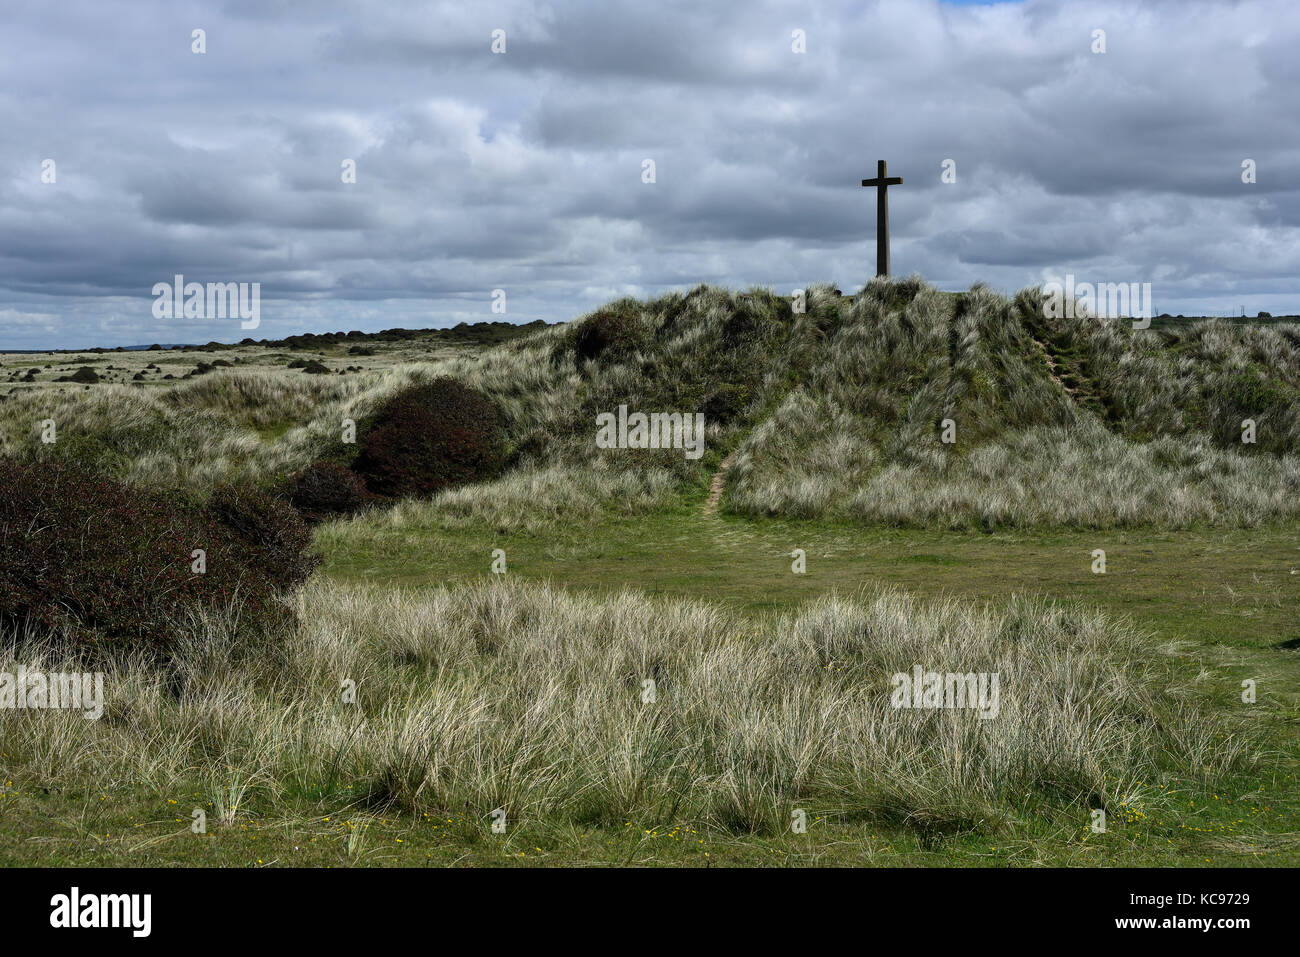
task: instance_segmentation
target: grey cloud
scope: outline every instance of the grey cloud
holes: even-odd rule
[[[1165,307],[1186,312],[1199,302],[1296,312],[1300,288],[1300,117],[1294,110],[1300,11],[1286,0],[1090,0],[955,6],[930,0],[828,3],[802,9],[774,3],[459,3],[229,2],[222,4],[69,0],[14,8],[0,44],[0,348],[243,338],[219,323],[161,327],[149,314],[149,288],[178,272],[202,280],[262,281],[270,327],[283,331],[441,324],[482,317],[491,288],[510,290],[513,319],[570,319],[610,292],[648,294],[701,281],[782,286],[829,280],[849,289],[868,279],[874,262],[874,197],[857,184],[884,157],[906,184],[892,193],[895,268],[956,288],[982,279],[1006,289],[1040,282],[1047,272],[1116,271],[1115,280],[1158,278]],[[1089,53],[1091,29],[1107,29],[1108,53]],[[208,54],[190,53],[191,29],[207,30]],[[58,183],[40,183],[40,162],[57,160]],[[1240,162],[1258,162],[1258,184],[1241,184]],[[506,29],[508,53],[490,53],[490,32]],[[792,29],[806,30],[808,54],[790,52]],[[957,161],[957,183],[940,183],[943,159]],[[656,160],[657,183],[640,182],[642,159]],[[356,160],[357,184],[340,182],[342,160]]]

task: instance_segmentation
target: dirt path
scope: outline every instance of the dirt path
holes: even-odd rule
[[[1078,401],[1076,389],[1065,384],[1058,374],[1055,360],[1043,342],[1031,336],[1031,338],[1042,354],[1051,377],[1072,399]]]
[[[716,514],[724,490],[726,473],[733,464],[736,455],[734,451],[723,459],[718,470],[714,474],[711,479],[709,495],[704,507],[704,515]]]

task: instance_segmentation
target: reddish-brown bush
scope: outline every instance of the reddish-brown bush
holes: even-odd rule
[[[372,498],[360,477],[350,469],[336,462],[320,461],[312,464],[295,475],[289,482],[288,493],[290,501],[308,523],[320,522],[335,516],[352,514],[363,508]]]
[[[240,604],[243,625],[255,628],[283,620],[289,613],[277,594],[304,581],[319,560],[308,552],[311,533],[288,505],[251,490],[220,489],[206,505],[196,507],[171,494],[136,488],[68,466],[0,463],[0,582],[0,623],[8,632],[28,627],[65,633],[76,650],[129,650],[163,658],[172,646],[177,622],[191,611]],[[196,550],[203,550],[204,571],[195,572]]]
[[[388,401],[377,413],[362,436],[359,453],[353,466],[371,492],[388,497],[429,496],[443,489],[492,477],[503,469],[508,455],[504,417],[496,405],[488,396],[453,379],[445,377],[404,390]]]

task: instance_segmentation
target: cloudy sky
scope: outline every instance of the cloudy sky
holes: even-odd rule
[[[441,326],[492,318],[493,289],[504,289],[507,320],[566,320],[618,295],[649,295],[702,282],[789,290],[820,280],[854,290],[875,272],[875,192],[858,186],[882,157],[905,184],[890,191],[895,275],[917,272],[944,289],[966,288],[980,279],[1007,291],[1073,273],[1080,281],[1151,282],[1157,312],[1300,312],[1300,5],[1294,1],[1094,0],[960,3],[935,0],[455,2],[5,0],[0,66],[0,350],[278,337],[296,332]],[[250,334],[233,319],[155,319],[152,287],[180,273],[187,281],[261,283],[261,327]],[[1256,183],[1242,183],[1243,161],[1255,161]],[[355,161],[356,183],[343,182],[345,160]],[[495,30],[504,31],[505,53],[492,52]],[[944,160],[953,160],[956,182],[943,182]]]

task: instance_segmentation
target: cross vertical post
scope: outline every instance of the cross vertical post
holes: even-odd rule
[[[886,161],[878,160],[878,176],[873,179],[863,179],[861,183],[863,187],[873,186],[877,188],[877,277],[886,277],[890,275],[889,221],[888,210],[887,187],[891,185],[900,185],[904,182],[901,177],[888,178]]]

